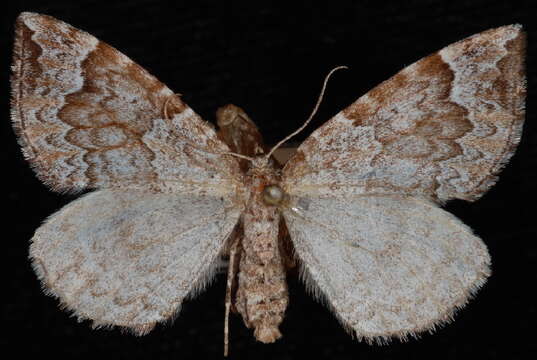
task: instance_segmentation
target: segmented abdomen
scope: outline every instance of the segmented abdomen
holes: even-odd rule
[[[280,220],[280,214],[276,207],[268,206],[261,201],[260,197],[254,196],[243,216],[244,230],[238,276],[238,286],[235,305],[242,317],[247,327],[253,328],[256,339],[264,343],[270,343],[282,337],[278,327],[282,321],[288,302],[288,294],[284,268],[278,240]]]

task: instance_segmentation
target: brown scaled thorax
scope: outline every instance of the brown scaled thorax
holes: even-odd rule
[[[228,241],[229,255],[228,291],[225,301],[230,304],[233,311],[240,314],[246,326],[253,329],[256,340],[270,344],[282,336],[279,330],[288,302],[288,294],[286,280],[286,269],[295,265],[288,255],[292,253],[290,243],[287,238],[287,230],[281,216],[279,208],[286,200],[285,194],[279,185],[279,163],[273,159],[267,159],[262,155],[267,151],[257,128],[243,110],[233,105],[228,105],[217,110],[217,118],[219,129],[218,136],[229,146],[231,151],[254,158],[254,162],[239,158],[241,168],[245,175],[245,185],[249,191],[249,199],[239,225]]]

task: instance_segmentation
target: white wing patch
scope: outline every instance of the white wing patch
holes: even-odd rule
[[[471,230],[453,216],[433,204],[420,199],[400,196],[386,196],[364,195],[345,200],[329,198],[295,198],[292,207],[284,213],[287,224],[298,256],[302,263],[306,285],[325,299],[341,322],[361,339],[383,341],[393,336],[401,338],[426,330],[431,330],[440,323],[450,320],[455,310],[464,306],[473,293],[484,284],[489,274],[489,254],[483,242],[473,234]]]
[[[95,327],[111,325],[126,327],[138,334],[148,333],[156,323],[172,317],[179,309],[185,297],[194,295],[211,280],[215,262],[243,209],[235,205],[231,206],[224,198],[205,196],[103,190],[94,192],[75,201],[54,215],[38,229],[32,241],[30,253],[36,272],[49,292],[60,299],[63,304],[81,319],[92,319]]]

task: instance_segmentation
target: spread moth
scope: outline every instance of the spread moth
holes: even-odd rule
[[[94,326],[122,326],[141,336],[178,312],[184,299],[197,295],[211,280],[221,256],[229,256],[225,330],[227,347],[227,316],[231,310],[238,313],[259,342],[270,343],[281,337],[279,329],[288,301],[285,270],[296,262],[307,288],[326,303],[346,329],[362,340],[379,342],[415,335],[445,322],[475,294],[489,276],[490,258],[485,244],[458,219],[440,208],[449,199],[476,200],[495,183],[497,174],[512,155],[520,139],[524,117],[524,35],[520,25],[503,26],[466,38],[414,63],[368,92],[311,134],[282,168],[271,156],[283,141],[270,150],[264,146],[256,126],[240,108],[230,105],[217,111],[218,131],[204,121],[173,92],[129,58],[89,34],[48,16],[25,12],[17,19],[12,82],[12,121],[24,154],[40,179],[53,190],[63,192],[92,191],[57,212],[38,228],[30,244],[30,259],[47,293],[56,297],[80,319],[91,319]]]

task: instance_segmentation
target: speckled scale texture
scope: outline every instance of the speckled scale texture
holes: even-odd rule
[[[370,193],[394,193],[420,195],[440,202],[456,198],[468,200],[476,200],[495,182],[497,173],[512,155],[520,138],[524,117],[525,82],[524,73],[524,56],[525,38],[519,25],[511,25],[483,32],[453,44],[409,66],[362,97],[314,132],[299,148],[296,156],[288,162],[284,170],[284,187],[289,193],[335,196]]]
[[[262,190],[265,184],[273,184],[277,182],[275,172],[269,171],[258,172],[254,170],[249,175],[250,182],[249,187],[252,191],[249,202],[242,217],[244,230],[240,263],[239,263],[237,296],[235,306],[248,327],[254,328],[254,336],[260,341],[270,344],[281,337],[279,326],[283,320],[288,301],[285,269],[281,253],[280,232],[280,212],[276,206],[267,206],[262,199]]]
[[[121,326],[139,334],[147,333],[158,323],[173,317],[186,297],[196,295],[212,278],[213,270],[229,235],[239,220],[243,208],[240,186],[242,174],[235,158],[217,154],[230,149],[216,137],[212,127],[201,119],[169,89],[121,53],[84,32],[51,17],[24,12],[17,20],[12,83],[12,119],[25,155],[42,181],[56,191],[78,191],[89,188],[100,189],[72,203],[54,215],[37,230],[32,240],[30,255],[34,268],[47,293],[55,296],[80,319],[91,319],[95,326]]]
[[[485,245],[462,223],[435,205],[456,198],[472,201],[478,198],[495,182],[497,173],[512,155],[520,139],[524,117],[525,84],[524,69],[525,36],[518,24],[485,31],[453,44],[409,66],[362,97],[314,132],[300,147],[284,168],[282,185],[292,200],[284,214],[298,257],[302,262],[303,277],[310,290],[325,301],[345,327],[361,339],[383,343],[392,337],[404,339],[450,320],[455,310],[463,306],[477,289],[484,284],[489,273],[489,256]]]
[[[342,323],[360,339],[383,341],[395,336],[404,339],[425,330],[434,329],[435,325],[451,319],[455,310],[462,307],[488,277],[490,260],[486,246],[470,229],[450,214],[440,209],[433,203],[411,197],[396,195],[356,195],[346,199],[324,198],[297,198],[293,210],[284,213],[297,254],[303,263],[302,274],[308,288],[328,304]]]
[[[201,187],[212,188],[235,182],[240,174],[237,161],[231,157],[200,152],[200,148],[224,151],[228,150],[227,146],[216,138],[214,130],[177,97],[173,92],[142,68],[117,50],[86,33],[51,17],[30,13],[24,13],[17,19],[12,82],[12,119],[26,158],[30,161],[40,179],[56,191],[77,191],[85,188],[114,187],[150,187],[158,191],[197,190]]]
[[[182,301],[188,296],[194,296],[211,281],[217,259],[240,214],[240,209],[233,208],[220,197],[116,190],[98,190],[80,198],[50,217],[36,232],[33,238],[30,253],[35,271],[50,293],[60,298],[61,302],[80,319],[91,319],[96,327],[114,325],[128,328],[138,334],[147,333],[159,322],[169,319],[179,311]]]
[[[477,200],[495,182],[497,173],[513,154],[521,135],[525,96],[524,61],[525,38],[519,25],[504,26],[469,37],[410,65],[357,100],[316,131],[301,146],[282,171],[266,156],[259,131],[242,109],[229,105],[218,110],[219,136],[174,93],[121,53],[87,34],[51,17],[25,12],[17,19],[13,69],[12,120],[24,153],[41,180],[58,192],[97,189],[55,213],[35,232],[29,253],[34,267],[47,292],[55,296],[80,319],[92,319],[95,326],[122,326],[142,335],[177,312],[185,298],[195,295],[209,282],[218,258],[229,251],[230,267],[226,297],[226,317],[232,304],[260,342],[276,341],[288,301],[285,273],[294,254],[308,289],[327,304],[344,326],[361,340],[384,342],[393,337],[405,339],[450,320],[457,309],[463,307],[488,278],[490,259],[486,246],[470,229],[439,206],[449,199]],[[281,202],[263,201],[263,190],[269,185],[282,193]],[[230,148],[242,154],[240,161],[229,154]],[[288,228],[292,247],[284,238]]]

